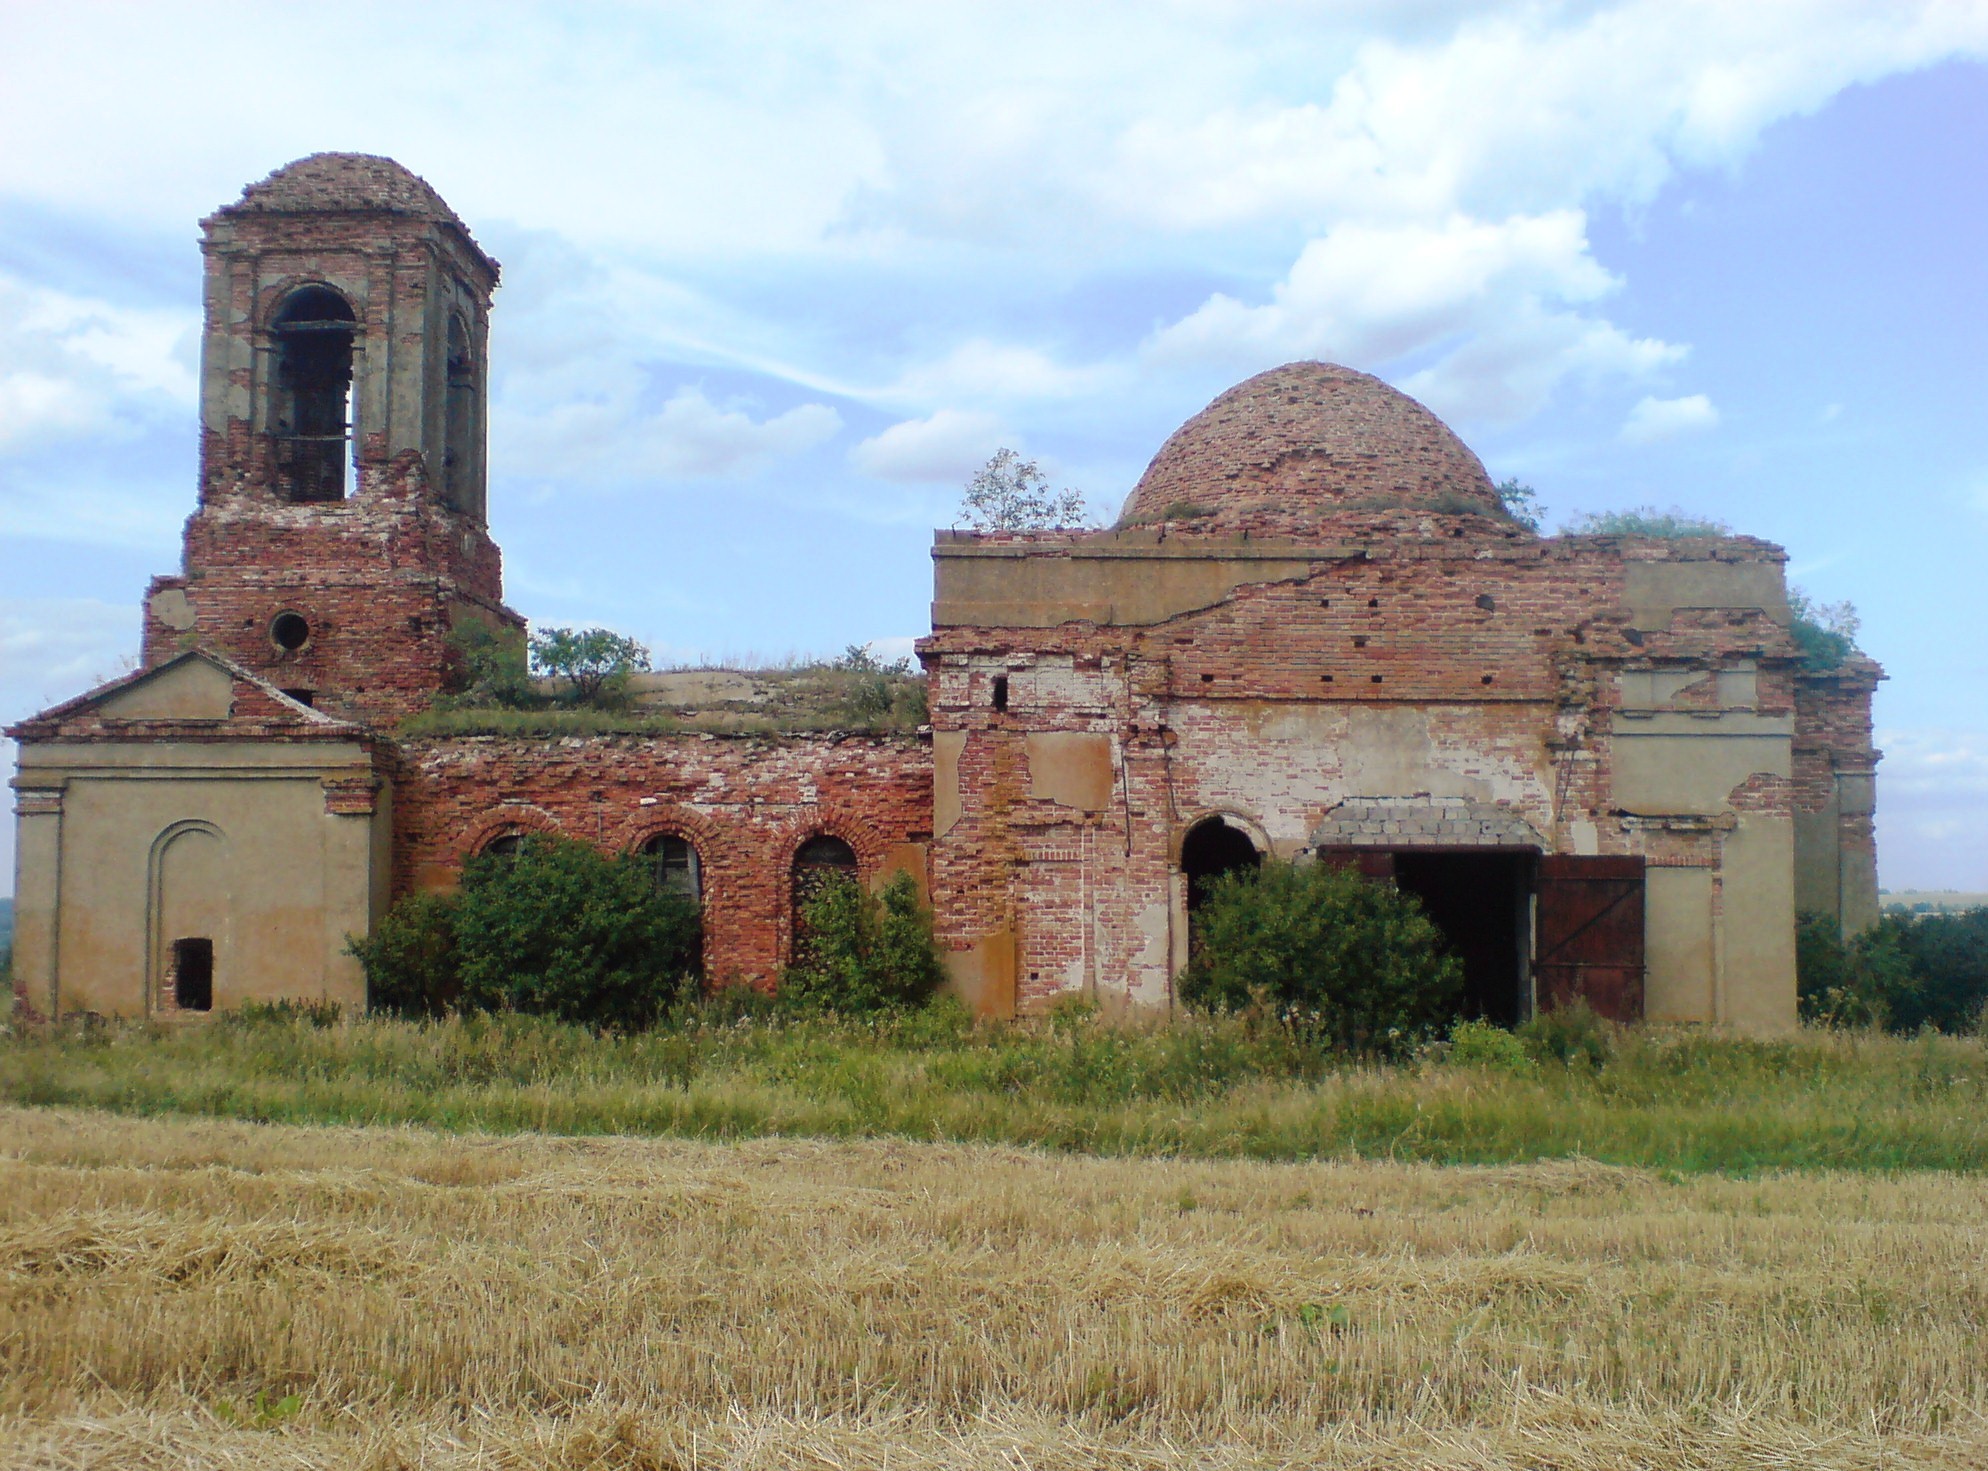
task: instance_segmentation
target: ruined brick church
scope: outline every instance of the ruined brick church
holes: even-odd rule
[[[707,979],[775,985],[793,934],[795,890],[813,868],[914,876],[930,898],[954,988],[983,1014],[1026,1012],[1073,993],[1124,1009],[1166,1009],[1189,951],[1199,877],[1278,856],[1347,863],[1416,892],[1464,959],[1472,1010],[1505,1021],[1579,995],[1612,1015],[1778,1029],[1795,1019],[1794,915],[1819,910],[1850,932],[1876,919],[1870,660],[1808,669],[1791,637],[1782,550],[1752,538],[1540,537],[1512,520],[1472,451],[1421,405],[1366,374],[1315,362],[1277,368],[1225,392],[1164,443],[1111,530],[936,535],[932,634],[920,643],[931,725],[920,732],[522,737],[411,735],[398,727],[451,685],[466,624],[520,637],[485,520],[486,339],[498,268],[432,187],[388,159],[327,153],[282,168],[206,220],[199,494],[179,571],[148,590],[140,671],[18,724],[17,1001],[38,1013],[168,1017],[281,997],[364,1005],[364,978],[345,947],[401,895],[452,885],[466,857],[539,831],[653,856],[659,881],[692,888],[705,905]]]

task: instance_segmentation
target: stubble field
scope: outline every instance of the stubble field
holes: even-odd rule
[[[1479,1467],[1978,1466],[1987,1462],[1988,1180],[1967,1173],[1668,1175],[1574,1159],[1495,1167],[1088,1158],[966,1143],[495,1137],[11,1108],[0,1110],[0,1459],[5,1467],[275,1467],[442,1468],[1434,1466]]]

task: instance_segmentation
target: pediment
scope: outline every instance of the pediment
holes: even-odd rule
[[[358,727],[303,705],[227,659],[203,649],[187,651],[158,666],[123,677],[21,722],[11,733],[22,739],[59,739],[69,736],[102,739],[128,726],[154,732],[161,727],[184,726],[219,732],[239,725],[245,734],[309,733],[320,736],[358,731]]]
[[[99,698],[89,707],[100,720],[152,720],[223,721],[233,714],[236,681],[228,672],[207,660],[195,658],[179,660],[148,672],[135,682]]]

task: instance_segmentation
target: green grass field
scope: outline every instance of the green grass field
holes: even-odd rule
[[[1084,1019],[1026,1026],[975,1027],[944,1011],[868,1025],[819,1021],[699,1022],[621,1038],[518,1016],[423,1023],[373,1019],[324,1025],[296,1016],[225,1017],[197,1026],[18,1032],[0,1045],[0,1101],[291,1123],[420,1124],[462,1132],[665,1135],[720,1140],[764,1136],[882,1137],[1017,1144],[1096,1154],[1268,1159],[1349,1158],[1488,1164],[1575,1157],[1682,1173],[1800,1169],[1980,1171],[1988,1167],[1988,1051],[1976,1038],[1893,1038],[1812,1030],[1765,1042],[1655,1029],[1619,1034],[1601,1065],[1514,1058],[1502,1066],[1460,1065],[1435,1052],[1398,1065],[1352,1065],[1307,1052],[1276,1030],[1232,1021],[1185,1020],[1163,1028],[1124,1031]]]

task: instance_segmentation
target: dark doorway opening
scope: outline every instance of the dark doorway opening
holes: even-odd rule
[[[172,979],[175,1006],[182,1011],[210,1011],[213,1004],[213,974],[214,952],[212,939],[207,938],[182,938],[172,943]]]
[[[1529,852],[1396,851],[1392,856],[1396,882],[1402,890],[1415,894],[1463,964],[1465,975],[1463,1015],[1510,1027],[1525,1020],[1531,1012],[1529,989],[1530,897],[1535,857]]]
[[[1213,879],[1231,873],[1259,868],[1262,858],[1248,834],[1219,817],[1211,817],[1197,824],[1187,835],[1183,843],[1181,867],[1188,880],[1188,907],[1191,914],[1205,902],[1207,887]]]
[[[1206,901],[1209,885],[1214,879],[1227,874],[1258,869],[1262,857],[1247,833],[1217,815],[1200,821],[1188,832],[1182,846],[1181,869],[1187,880],[1187,900],[1190,946],[1195,942],[1194,917]]]

